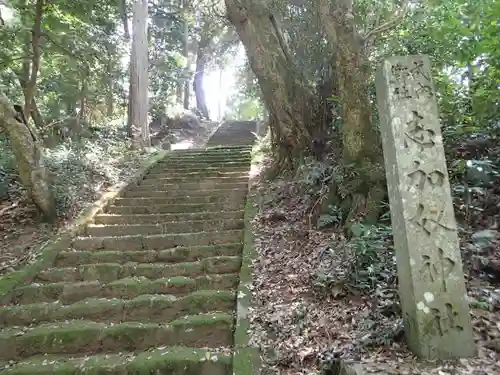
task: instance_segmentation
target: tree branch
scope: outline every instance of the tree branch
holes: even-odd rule
[[[61,45],[52,38],[48,33],[44,32],[43,31],[42,36],[43,36],[56,47],[61,50],[61,51],[67,55],[72,57],[76,60],[81,61],[84,66],[85,67],[79,69],[83,72],[87,73],[89,69],[89,67],[88,62],[85,61],[84,56],[78,55],[77,55],[65,47]],[[101,60],[97,55],[89,54],[98,60],[98,61],[102,61]]]
[[[280,46],[287,60],[291,63],[293,62],[292,54],[279,26],[278,22],[272,13],[271,13],[269,17],[272,25],[275,30],[278,40]]]
[[[338,44],[338,38],[333,21],[331,13],[331,9],[328,0],[319,0],[319,14],[322,24],[327,36],[328,41],[333,44]]]
[[[405,0],[403,4],[399,13],[391,19],[385,23],[376,27],[372,30],[367,33],[363,38],[365,42],[369,40],[374,38],[382,33],[391,29],[395,27],[400,24],[406,15],[409,8],[410,0]]]

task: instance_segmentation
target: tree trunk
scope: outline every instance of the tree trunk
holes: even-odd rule
[[[184,109],[189,110],[190,102],[190,83],[188,79],[185,79],[184,84],[183,104]]]
[[[31,47],[32,45],[31,71],[26,84],[25,95],[25,101],[24,114],[28,119],[31,113],[32,103],[35,95],[40,62],[40,45],[42,17],[44,2],[44,0],[37,0],[35,12],[35,21],[32,30]]]
[[[16,112],[12,107],[8,100],[5,96],[0,95],[0,126],[7,134],[11,143],[21,181],[27,190],[30,197],[42,215],[44,220],[50,222],[54,222],[56,218],[55,200],[52,192],[50,174],[44,164],[44,158],[42,149],[37,137],[28,125],[21,108]]]
[[[36,128],[39,129],[43,129],[45,126],[45,122],[39,110],[35,99],[32,101],[31,118],[32,118]]]
[[[183,75],[183,105],[184,109],[189,110],[190,92],[190,78],[189,80],[190,72],[190,68],[189,47],[189,34],[188,11],[188,7],[187,0],[181,0],[182,13],[184,18],[183,23],[183,52],[185,59],[185,63]]]
[[[131,59],[130,80],[130,99],[129,103],[130,107],[129,116],[129,133],[131,129],[136,142],[143,147],[150,147],[150,139],[148,117],[148,56],[147,33],[147,26],[148,4],[147,0],[136,0],[133,9],[133,35]],[[137,129],[137,135],[133,130]]]
[[[361,220],[367,223],[373,224],[377,221],[380,210],[380,204],[385,195],[385,176],[382,149],[378,132],[372,122],[372,106],[370,102],[368,86],[370,75],[367,65],[368,62],[360,51],[353,51],[350,44],[344,44],[340,43],[339,47],[341,51],[337,60],[337,69],[339,73],[337,79],[340,94],[342,126],[343,162],[345,166],[354,166],[357,172],[356,183],[352,184],[352,193],[351,212],[346,219],[346,225]]]
[[[81,85],[79,103],[80,101],[79,107],[80,105],[79,118],[79,119],[84,120],[86,115],[86,108],[87,88],[86,77],[82,80]]]
[[[209,115],[203,84],[205,67],[205,55],[202,46],[199,46],[197,54],[196,65],[196,69],[193,82],[193,89],[195,93],[196,101],[196,107],[203,115],[207,120],[210,120]]]
[[[311,140],[320,134],[316,134],[315,114],[315,98],[301,73],[295,68],[284,39],[272,13],[264,6],[248,0],[225,0],[230,22],[234,25],[245,48],[251,67],[257,78],[267,107],[270,113],[270,125],[273,129],[272,133],[274,142],[273,147],[278,160],[278,170],[283,170],[287,168],[295,168],[302,157],[310,153]]]
[[[349,183],[351,194],[349,198],[350,211],[346,219],[346,225],[362,220],[369,223],[376,222],[380,209],[380,203],[385,195],[385,176],[382,149],[379,134],[372,122],[372,108],[369,96],[370,71],[367,55],[367,47],[366,42],[357,30],[352,13],[352,3],[348,0],[340,0],[332,4],[325,0],[321,0],[320,5],[320,14],[329,42],[337,48],[334,57],[334,63],[341,107],[343,163],[346,168],[355,168],[357,177],[353,178]],[[331,6],[335,7],[332,12]]]
[[[183,82],[181,78],[179,78],[179,79],[176,83],[176,103],[180,105],[183,105]]]
[[[130,34],[128,24],[127,8],[126,4],[126,0],[118,0],[118,6],[120,13],[121,20],[123,25],[124,33],[126,40],[130,40]]]

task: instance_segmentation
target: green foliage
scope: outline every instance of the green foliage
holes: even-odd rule
[[[12,193],[15,189],[17,180],[19,176],[18,175],[16,166],[14,156],[10,150],[10,144],[6,136],[0,136],[0,200],[7,199]]]
[[[246,60],[243,65],[239,66],[237,70],[237,81],[240,83],[233,95],[227,101],[230,105],[229,111],[226,116],[226,117],[239,120],[258,119],[263,118],[265,109],[260,94],[260,89],[256,79]]]
[[[388,258],[387,250],[391,255],[392,253],[388,240],[392,237],[392,227],[383,225],[375,226],[366,226],[362,224],[356,224],[351,227],[353,237],[349,244],[353,251],[353,257],[350,264],[351,272],[349,272],[349,278],[352,284],[360,289],[374,289],[377,282],[383,270],[386,270]]]
[[[137,156],[130,148],[130,142],[119,128],[106,126],[98,129],[94,139],[87,139],[77,142],[68,141],[52,149],[46,149],[46,164],[53,176],[53,186],[56,198],[57,214],[64,217],[72,207],[84,198],[93,198],[99,192],[103,185],[111,185],[120,181],[124,172],[122,169],[125,163],[133,161]],[[13,155],[9,144],[5,138],[0,138],[0,200],[21,194],[23,189],[20,185]]]

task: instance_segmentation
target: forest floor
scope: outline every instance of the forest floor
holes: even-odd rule
[[[325,370],[335,368],[341,361],[361,363],[366,373],[390,374],[483,375],[500,374],[500,239],[498,229],[500,221],[500,188],[494,184],[486,188],[475,188],[465,201],[458,195],[454,197],[455,212],[460,226],[460,242],[470,300],[475,339],[478,349],[478,357],[444,362],[424,362],[415,359],[405,344],[398,293],[395,261],[389,222],[367,230],[361,237],[347,242],[342,230],[315,230],[309,221],[309,214],[318,196],[310,193],[310,170],[292,180],[282,179],[267,183],[264,178],[266,166],[264,162],[259,176],[255,178],[254,184],[259,196],[258,213],[253,222],[259,259],[254,266],[254,309],[251,313],[253,344],[260,347],[265,367],[263,374],[323,374],[332,375],[338,372]],[[454,191],[460,191],[460,179],[453,184]],[[459,152],[455,149],[455,157],[460,157]]]
[[[78,144],[74,143],[64,144],[52,150],[48,150],[49,167],[55,174],[55,183],[59,216],[57,222],[51,225],[41,223],[36,209],[27,196],[17,177],[15,171],[0,164],[0,178],[4,178],[7,183],[3,185],[4,198],[0,197],[0,276],[17,269],[36,260],[40,246],[49,240],[60,231],[68,227],[83,210],[94,202],[113,185],[129,178],[136,172],[141,164],[155,149],[144,151],[133,150],[123,134],[111,131],[105,134],[100,134],[99,138]],[[207,141],[208,133],[192,137],[180,136],[171,149],[192,148]],[[1,158],[0,163],[6,160]],[[2,169],[8,169],[7,173]]]

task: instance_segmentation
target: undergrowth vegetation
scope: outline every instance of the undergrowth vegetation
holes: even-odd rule
[[[317,374],[337,374],[341,357],[359,360],[369,353],[379,353],[386,360],[383,353],[398,353],[411,356],[405,348],[403,320],[399,300],[397,271],[388,200],[381,203],[381,215],[375,225],[368,225],[361,219],[351,224],[349,232],[345,230],[345,213],[342,208],[330,203],[331,189],[335,188],[335,194],[349,194],[350,187],[345,185],[351,169],[342,167],[333,152],[322,160],[307,158],[293,175],[285,174],[276,178],[272,175],[273,161],[269,134],[259,139],[255,160],[260,160],[262,183],[259,201],[259,217],[255,225],[261,236],[259,244],[260,260],[255,270],[258,293],[256,300],[258,305],[275,300],[275,307],[260,307],[253,324],[255,331],[262,335],[260,341],[261,349],[274,353],[263,357],[266,365],[275,369],[289,368],[296,373],[305,364],[303,356],[316,351],[316,359],[312,362]],[[492,127],[465,132],[462,127],[444,125],[445,142],[454,207],[458,225],[461,250],[477,342],[486,350],[500,351],[500,347],[489,339],[494,336],[496,321],[493,312],[500,310],[500,296],[496,290],[500,284],[500,259],[497,234],[500,221],[500,166],[498,134]],[[492,353],[482,355],[475,366],[483,366]],[[327,326],[336,333],[324,332],[322,340],[315,336]],[[279,333],[277,338],[267,332],[269,324]],[[299,324],[291,318],[300,313],[302,317]],[[331,311],[336,307],[342,311]],[[428,371],[420,369],[416,373]]]
[[[56,200],[58,216],[62,218],[71,213],[70,211],[79,200],[95,197],[103,187],[115,184],[125,175],[133,171],[135,165],[140,158],[141,152],[132,149],[130,139],[126,137],[125,130],[117,126],[112,126],[94,127],[92,137],[80,139],[76,141],[69,139],[53,148],[45,148],[46,164],[52,175],[54,192]],[[19,180],[14,157],[8,140],[4,136],[0,140],[0,200],[16,197],[23,200],[26,192]]]

